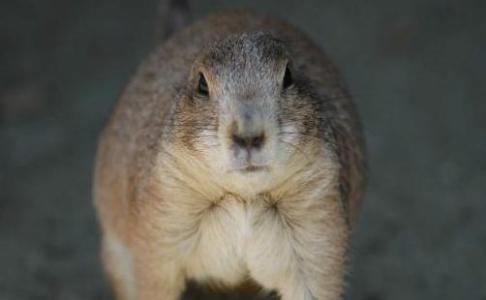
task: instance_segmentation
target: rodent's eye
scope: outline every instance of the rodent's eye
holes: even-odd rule
[[[288,66],[287,65],[285,72],[283,80],[283,88],[285,89],[291,86],[293,83],[292,75]]]
[[[203,74],[201,73],[199,73],[199,78],[197,91],[200,95],[207,96],[209,95],[208,86],[205,78]]]

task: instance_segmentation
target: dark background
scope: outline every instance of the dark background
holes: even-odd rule
[[[353,93],[364,123],[370,156],[370,182],[362,215],[354,237],[347,298],[352,299],[377,300],[386,299],[486,299],[486,115],[486,1],[420,0],[341,1],[335,0],[291,1],[194,1],[193,12],[198,17],[216,9],[245,5],[286,19],[300,27],[323,46],[341,69]],[[101,0],[97,1],[35,0],[13,1],[1,0],[0,8],[0,299],[15,300],[50,299],[109,299],[98,260],[98,233],[90,195],[92,167],[97,135],[108,115],[120,90],[150,47],[153,38],[157,1]]]

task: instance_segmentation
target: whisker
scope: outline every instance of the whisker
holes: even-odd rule
[[[322,140],[321,136],[317,134],[315,135],[308,134],[299,132],[290,132],[282,131],[278,133],[281,136],[295,136],[299,137],[301,136],[309,138],[311,138],[318,141],[322,141]]]
[[[304,156],[306,155],[306,152],[296,145],[292,143],[284,141],[280,139],[279,138],[279,142],[280,142],[287,145],[291,147]]]

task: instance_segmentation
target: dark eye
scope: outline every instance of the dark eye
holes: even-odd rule
[[[287,65],[285,72],[283,80],[283,88],[285,89],[289,87],[293,84],[293,81],[291,73],[288,66]]]
[[[208,96],[209,93],[207,83],[205,78],[203,74],[201,73],[199,73],[199,77],[198,86],[197,90],[199,94],[204,96]]]

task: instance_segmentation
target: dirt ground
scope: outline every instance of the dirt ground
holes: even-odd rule
[[[198,17],[216,9],[243,5],[284,18],[299,26],[319,42],[336,61],[354,94],[365,125],[370,157],[370,181],[361,219],[353,238],[352,258],[346,298],[367,300],[454,299],[486,299],[486,96],[485,72],[486,68],[486,1],[456,1],[452,0],[354,1],[325,0],[293,1],[227,1],[205,0],[194,3],[194,15]],[[98,257],[98,232],[90,195],[92,169],[96,138],[122,87],[149,48],[153,36],[156,1],[93,1],[35,0],[15,1],[2,0],[0,4],[0,300],[63,299],[110,299],[102,274]]]

